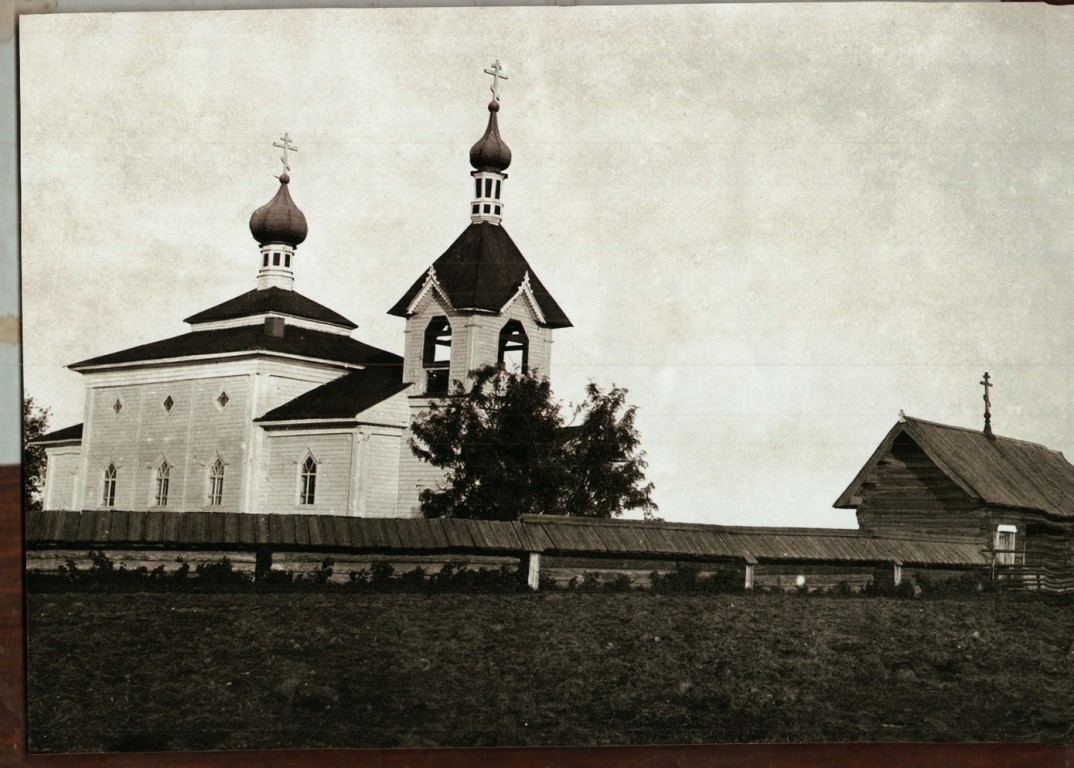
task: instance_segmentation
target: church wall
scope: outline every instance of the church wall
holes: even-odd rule
[[[529,340],[528,365],[531,370],[535,370],[546,376],[550,375],[551,351],[551,331],[538,325],[531,310],[527,307],[524,299],[520,298],[511,304],[503,315],[495,316],[477,315],[467,319],[470,333],[473,333],[471,369],[485,363],[494,364],[498,361],[499,341],[499,334],[505,324],[511,320],[518,320],[523,324]]]
[[[405,440],[400,454],[397,515],[401,517],[422,517],[418,495],[422,489],[435,487],[443,481],[444,475],[443,471],[417,458],[410,449]]]
[[[323,384],[345,375],[346,371],[338,367],[331,368],[280,360],[260,360],[257,366],[257,376],[262,380],[258,387],[257,401],[254,405],[254,418],[262,416],[269,411]]]
[[[410,449],[404,445],[405,435],[403,430],[369,430],[363,447],[362,464],[359,477],[361,502],[359,513],[366,517],[395,517],[399,515],[397,508],[401,453]]]
[[[267,454],[265,476],[259,484],[262,489],[259,502],[259,509],[270,512],[347,515],[350,503],[351,477],[354,460],[355,435],[352,431],[318,432],[268,432],[264,444]],[[316,484],[313,504],[300,504],[300,497],[302,465],[310,454],[317,463]]]
[[[418,307],[414,315],[407,319],[406,324],[404,347],[404,368],[403,375],[404,381],[417,383],[417,393],[424,393],[426,381],[423,366],[424,333],[431,319],[441,315],[447,316],[452,327],[453,337],[452,358],[454,358],[457,341],[456,337],[461,327],[461,318],[451,316],[452,312],[436,292],[430,292]],[[453,363],[450,375],[456,377]]]
[[[96,508],[103,504],[104,470],[111,461],[117,468],[115,507],[123,509],[147,509],[152,505],[155,488],[155,472],[163,457],[172,465],[167,507],[186,510],[208,508],[209,472],[218,452],[225,466],[222,503],[212,508],[221,511],[238,511],[242,494],[242,463],[248,421],[247,406],[250,393],[250,376],[239,375],[116,386],[90,387],[83,441],[83,508]],[[215,401],[222,391],[228,394],[227,404],[222,407]],[[171,412],[166,411],[162,403],[169,395],[173,401]],[[113,410],[117,399],[123,404],[118,414]]]
[[[551,355],[551,329],[540,327],[526,297],[518,296],[501,315],[474,314],[461,316],[453,313],[437,294],[431,292],[418,307],[414,315],[408,318],[404,355],[405,359],[404,380],[417,382],[417,395],[425,390],[425,378],[422,362],[425,330],[432,318],[441,315],[447,316],[452,328],[452,350],[449,374],[451,381],[464,381],[471,370],[485,364],[494,364],[498,361],[499,335],[505,323],[511,320],[519,320],[525,328],[529,341],[529,367],[546,375],[550,375]]]
[[[81,447],[77,445],[49,447],[45,449],[47,459],[43,505],[45,510],[75,510],[80,508],[78,502],[78,483],[81,464]]]

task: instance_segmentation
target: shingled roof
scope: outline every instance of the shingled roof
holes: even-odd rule
[[[351,419],[369,408],[406,389],[410,385],[402,381],[402,367],[398,365],[372,367],[354,371],[314,389],[272,410],[254,421],[261,422],[294,421],[317,419]]]
[[[991,438],[982,432],[907,417],[895,425],[848,487],[833,505],[838,508],[856,508],[863,484],[889,450],[897,437],[904,434],[912,440],[940,470],[968,494],[986,504],[1039,511],[1061,518],[1074,518],[1074,468],[1061,453],[1039,444],[998,436]]]
[[[264,289],[255,289],[186,318],[184,322],[193,324],[234,319],[269,313],[278,314],[329,323],[351,330],[357,328],[356,324],[338,313],[294,291],[277,287],[271,287]]]
[[[47,433],[34,440],[29,443],[33,445],[54,444],[64,442],[81,442],[84,424],[80,423],[75,425],[67,427]]]
[[[551,328],[570,327],[571,322],[537,277],[524,257],[502,226],[485,223],[472,223],[432,265],[438,283],[456,310],[499,312],[518,291],[527,275],[535,299],[544,317],[544,325]],[[424,286],[427,275],[426,271],[388,312],[406,318],[408,307]]]
[[[259,324],[203,331],[196,331],[78,362],[68,366],[73,370],[97,366],[214,355],[244,352],[270,352],[359,366],[400,365],[402,360],[398,355],[373,347],[341,334],[314,330],[290,325],[286,326],[283,336],[274,336],[266,333],[264,326]]]

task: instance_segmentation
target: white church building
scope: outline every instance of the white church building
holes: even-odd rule
[[[43,503],[46,510],[101,509],[301,513],[380,517],[420,517],[419,492],[439,480],[440,471],[418,460],[409,449],[410,423],[457,380],[464,381],[469,371],[486,364],[514,365],[549,375],[552,330],[572,325],[503,228],[501,191],[512,156],[498,129],[499,100],[494,86],[487,129],[470,151],[473,185],[469,225],[387,312],[406,320],[402,357],[352,338],[355,322],[293,289],[299,249],[307,234],[307,221],[290,196],[290,176],[284,171],[274,197],[252,214],[249,227],[258,248],[250,254],[256,268],[256,288],[186,318],[188,333],[74,363],[68,367],[85,377],[84,422],[43,436],[47,465]],[[285,167],[290,140],[285,134],[282,143]]]

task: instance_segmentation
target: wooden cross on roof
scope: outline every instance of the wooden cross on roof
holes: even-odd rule
[[[983,397],[985,405],[984,420],[984,434],[989,437],[993,437],[993,434],[990,423],[991,419],[990,409],[991,405],[990,399],[989,390],[993,385],[990,380],[990,374],[986,371],[983,376],[983,379],[979,382],[984,388],[984,393]]]
[[[273,146],[282,149],[281,161],[284,167],[285,171],[290,171],[288,159],[288,151],[298,152],[297,146],[294,146],[288,132],[285,132],[277,142],[273,142]]]
[[[500,74],[502,69],[500,62],[496,59],[491,66],[491,69],[487,68],[483,71],[487,74],[492,76],[491,90],[495,101],[499,102],[498,87],[498,79],[506,80],[508,77],[504,75]]]

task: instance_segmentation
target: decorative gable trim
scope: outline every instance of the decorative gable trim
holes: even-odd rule
[[[541,324],[546,324],[546,318],[537,301],[530,282],[530,273],[527,269],[518,289],[500,310],[500,314],[504,314],[513,303],[521,297],[527,301],[533,314]]]
[[[434,292],[439,296],[446,306],[447,310],[454,310],[454,307],[449,297],[440,284],[437,278],[434,267],[431,266],[427,272],[425,280],[421,288],[406,308],[406,314],[411,315],[415,314],[418,308],[427,296]]]

